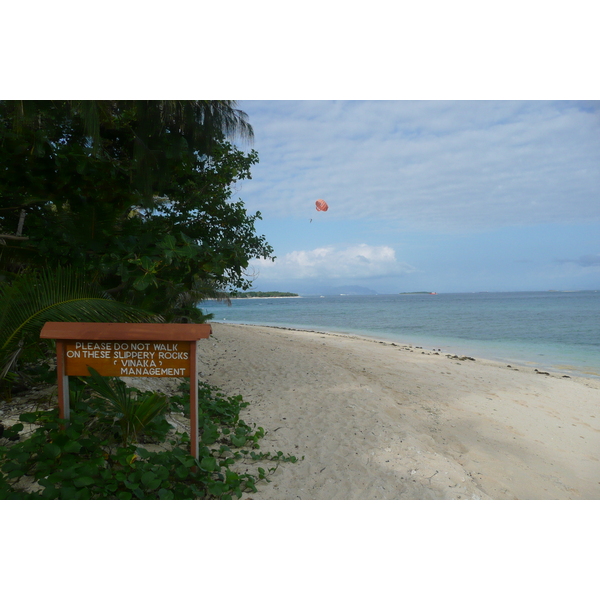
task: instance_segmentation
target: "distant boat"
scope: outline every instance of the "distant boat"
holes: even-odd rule
[[[437,292],[430,292],[430,295],[437,295]]]

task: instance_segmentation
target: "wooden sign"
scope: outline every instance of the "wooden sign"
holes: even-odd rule
[[[195,458],[199,458],[198,429],[198,395],[197,343],[199,339],[208,338],[212,332],[211,326],[207,324],[108,323],[80,323],[46,322],[40,334],[41,338],[56,340],[59,417],[66,420],[70,417],[68,376],[90,376],[89,367],[93,367],[101,376],[136,377],[190,377],[190,429],[191,453]]]
[[[115,341],[65,340],[65,363],[66,375],[73,376],[89,376],[88,367],[93,367],[101,376],[152,377],[190,377],[190,342],[155,341],[149,342],[137,340],[133,341]]]

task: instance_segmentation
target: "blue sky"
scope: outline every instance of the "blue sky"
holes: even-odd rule
[[[444,292],[567,289],[600,289],[600,90],[597,76],[598,34],[591,2],[574,0],[567,11],[562,4],[508,0],[500,4],[469,1],[392,4],[374,1],[367,8],[310,0],[300,5],[271,2],[185,6],[186,20],[165,32],[162,12],[146,11],[141,30],[138,11],[131,5],[116,24],[110,10],[85,22],[79,41],[110,31],[137,44],[128,19],[133,18],[138,31],[161,31],[162,44],[147,45],[134,70],[122,59],[122,47],[101,45],[74,55],[72,37],[55,40],[50,68],[33,44],[7,63],[2,83],[12,98],[237,98],[254,128],[260,163],[253,168],[253,180],[239,183],[232,197],[264,215],[257,228],[275,248],[276,263],[252,262],[256,289],[306,292],[327,286],[360,285],[384,293],[420,290]],[[27,21],[28,5],[10,7],[12,22],[26,24],[30,39],[43,39],[48,27],[48,10]],[[0,42],[7,55],[19,44],[24,33],[14,26]],[[313,203],[321,197],[331,206],[327,213],[316,213]],[[198,37],[197,20],[224,25],[204,28]]]
[[[256,227],[275,248],[276,262],[253,261],[254,289],[317,293],[326,286],[360,285],[384,293],[428,290],[444,292],[600,289],[600,102],[582,101],[296,101],[239,101],[255,131],[254,147],[261,162],[252,169],[252,180],[237,185],[233,198],[241,198],[250,212],[260,211],[263,218]],[[315,201],[322,197],[329,205],[328,212],[316,212]]]

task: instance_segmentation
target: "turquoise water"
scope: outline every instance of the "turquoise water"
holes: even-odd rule
[[[211,301],[200,304],[204,311],[214,314],[214,321],[265,325],[355,334],[449,352],[540,368],[600,378],[600,291],[581,292],[536,292],[412,295],[338,296],[265,299],[233,300],[231,306]]]

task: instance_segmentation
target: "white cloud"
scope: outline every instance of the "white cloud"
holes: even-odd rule
[[[252,261],[251,265],[256,271],[260,279],[277,280],[338,279],[369,279],[395,276],[416,271],[415,267],[396,260],[395,252],[390,246],[372,246],[365,244],[357,244],[341,248],[332,246],[322,247],[307,251],[293,251],[273,261],[260,259]]]
[[[245,183],[241,196],[249,209],[262,211],[267,217],[300,217],[306,210],[317,198],[325,198],[330,204],[329,218],[340,220],[378,219],[393,220],[405,227],[447,231],[528,224],[574,222],[600,218],[597,192],[600,187],[600,104],[565,102],[255,102],[243,103],[255,130],[260,162],[253,170],[253,181]]]
[[[600,254],[590,254],[582,256],[578,259],[561,259],[556,262],[560,263],[569,264],[569,263],[577,265],[583,268],[600,269]]]

